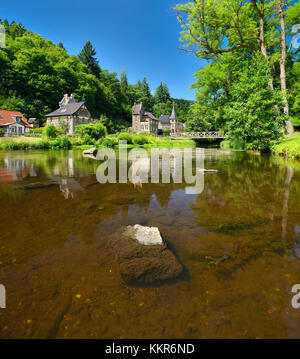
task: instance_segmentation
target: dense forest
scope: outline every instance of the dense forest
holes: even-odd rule
[[[192,85],[196,92],[196,102],[191,106],[188,124],[188,128],[194,130],[224,130],[229,136],[230,141],[236,145],[268,150],[274,140],[278,139],[284,129],[290,135],[293,131],[292,123],[300,124],[300,52],[299,35],[295,32],[300,30],[300,3],[295,1],[269,0],[197,0],[177,5],[175,9],[179,21],[182,26],[181,38],[183,51],[193,54],[199,58],[207,60],[208,64],[196,73],[196,82]]]
[[[113,133],[121,129],[128,127],[131,121],[131,112],[134,102],[143,101],[146,110],[151,111],[158,117],[162,114],[170,114],[174,102],[179,116],[182,121],[186,121],[191,101],[180,99],[173,99],[166,84],[161,82],[153,95],[146,78],[136,84],[129,84],[126,73],[123,69],[119,77],[117,73],[102,69],[96,57],[96,50],[88,40],[78,56],[68,54],[62,42],[57,45],[39,35],[25,29],[21,23],[1,21],[6,31],[6,48],[0,49],[0,109],[19,110],[28,118],[33,117],[39,119],[41,126],[45,121],[44,116],[57,108],[59,102],[65,93],[74,94],[77,101],[85,101],[94,118],[101,117],[109,132]]]

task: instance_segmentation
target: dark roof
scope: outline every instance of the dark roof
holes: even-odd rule
[[[173,106],[172,113],[170,117],[170,119],[177,119],[178,118],[176,113],[175,106],[174,104]]]
[[[49,114],[48,114],[44,117],[48,117],[65,116],[72,115],[78,111],[84,104],[84,102],[79,102],[77,103],[70,103],[61,107],[53,112]]]
[[[170,116],[168,115],[161,115],[159,119],[160,123],[165,125],[169,125],[170,123]]]
[[[155,116],[151,113],[149,112],[145,112],[144,115],[151,118],[151,119],[156,120],[157,120]]]

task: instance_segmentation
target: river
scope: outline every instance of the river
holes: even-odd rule
[[[82,156],[82,151],[54,151],[0,152],[0,206],[2,214],[0,224],[0,283],[6,287],[6,309],[0,309],[0,338],[300,338],[300,311],[291,305],[293,285],[300,283],[300,164],[288,162],[278,157],[217,149],[205,149],[205,168],[219,170],[204,175],[204,190],[199,194],[187,194],[185,183],[100,184],[95,175],[100,162]],[[137,224],[157,227],[185,268],[182,276],[173,281],[146,286],[128,285],[122,281],[118,264],[108,242],[110,236],[122,226]]]

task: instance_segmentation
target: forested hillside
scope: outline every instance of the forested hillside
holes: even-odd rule
[[[77,56],[68,54],[62,42],[57,45],[39,35],[25,29],[22,24],[0,20],[6,30],[6,48],[0,50],[0,109],[19,110],[28,118],[35,117],[43,124],[45,114],[57,109],[58,103],[65,93],[74,94],[77,101],[82,101],[86,102],[94,118],[99,118],[102,114],[106,115],[105,123],[110,133],[128,126],[131,120],[131,110],[134,102],[143,101],[146,109],[154,112],[157,117],[164,112],[171,113],[172,103],[175,102],[178,113],[182,121],[186,120],[188,111],[191,101],[172,99],[166,84],[161,84],[153,96],[146,78],[136,84],[129,84],[125,70],[119,75],[101,68],[96,57],[96,52],[89,40]]]

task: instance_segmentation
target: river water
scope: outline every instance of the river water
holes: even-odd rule
[[[293,286],[300,282],[300,165],[267,155],[261,156],[245,152],[225,151],[218,149],[205,149],[205,168],[219,170],[204,175],[204,188],[201,194],[186,194],[187,184],[117,184],[100,184],[95,177],[99,162],[82,156],[81,151],[50,151],[0,152],[0,283],[6,287],[6,309],[0,309],[0,338],[267,338],[300,338],[300,309],[294,309],[291,303]],[[185,268],[183,275],[176,280],[157,285],[143,286],[126,285],[121,278],[118,263],[108,243],[110,235],[122,226],[136,224],[157,226],[167,242]]]

